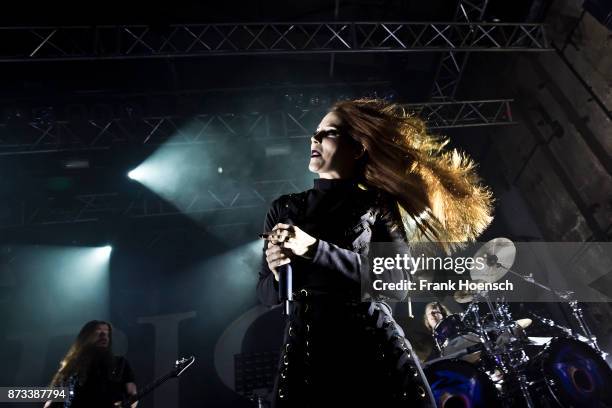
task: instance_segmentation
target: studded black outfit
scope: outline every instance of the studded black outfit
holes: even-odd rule
[[[315,179],[314,188],[298,194],[285,195],[274,201],[266,218],[264,231],[269,231],[279,222],[291,222],[319,240],[313,259],[292,258],[294,299],[286,328],[274,393],[273,407],[394,407],[419,406],[425,402],[425,392],[414,364],[410,345],[393,319],[389,305],[381,300],[361,301],[361,280],[362,268],[367,265],[369,244],[373,242],[395,242],[407,250],[401,230],[394,221],[397,217],[389,200],[380,192],[360,189],[355,181],[339,179]],[[278,305],[278,285],[267,265],[264,254],[257,290],[260,301],[267,305]],[[402,270],[390,271],[395,282],[405,277]]]

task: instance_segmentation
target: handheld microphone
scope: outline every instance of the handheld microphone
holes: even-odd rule
[[[291,264],[286,264],[278,267],[279,277],[279,298],[280,302],[284,303],[284,312],[286,315],[290,315],[290,302],[293,301],[293,273]],[[293,225],[293,222],[288,218],[282,222]]]
[[[284,302],[284,311],[286,315],[289,315],[290,302],[293,301],[293,295],[292,268],[291,264],[286,264],[278,267],[279,277],[279,298],[280,302]]]

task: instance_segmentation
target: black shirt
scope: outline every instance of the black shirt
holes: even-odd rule
[[[110,371],[102,365],[98,364],[91,367],[85,383],[81,385],[76,385],[74,399],[70,408],[107,408],[112,407],[114,402],[121,401],[127,396],[126,391],[126,383],[135,382],[134,373],[128,362],[124,357],[117,356],[113,358],[113,367]]]

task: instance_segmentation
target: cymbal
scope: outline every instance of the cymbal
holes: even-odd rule
[[[458,290],[454,293],[453,297],[455,301],[462,304],[472,302],[474,297],[474,293],[472,291],[462,290]]]
[[[453,295],[453,299],[459,303],[468,303],[473,301],[476,295],[485,295],[488,291],[468,290],[457,290]],[[484,283],[484,281],[480,280],[474,280],[473,283]]]
[[[533,345],[539,346],[543,346],[549,343],[554,337],[533,337],[529,336],[528,339],[530,344]]]
[[[475,265],[470,270],[470,275],[473,280],[478,280],[490,283],[498,281],[507,273],[507,269],[511,268],[514,262],[516,255],[516,248],[513,242],[506,238],[500,237],[491,240],[481,246],[474,256],[474,258],[484,258],[486,261],[484,268],[480,269]]]
[[[516,320],[516,322],[520,327],[524,329],[528,327],[533,323],[532,319],[528,318],[522,318],[524,319],[520,319]]]

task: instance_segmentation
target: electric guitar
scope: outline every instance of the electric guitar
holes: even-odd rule
[[[134,402],[138,401],[171,378],[177,378],[195,362],[195,356],[191,356],[187,358],[182,358],[176,361],[173,369],[166,374],[147,385],[135,395],[129,397],[123,401],[114,405],[121,408],[130,408]]]

